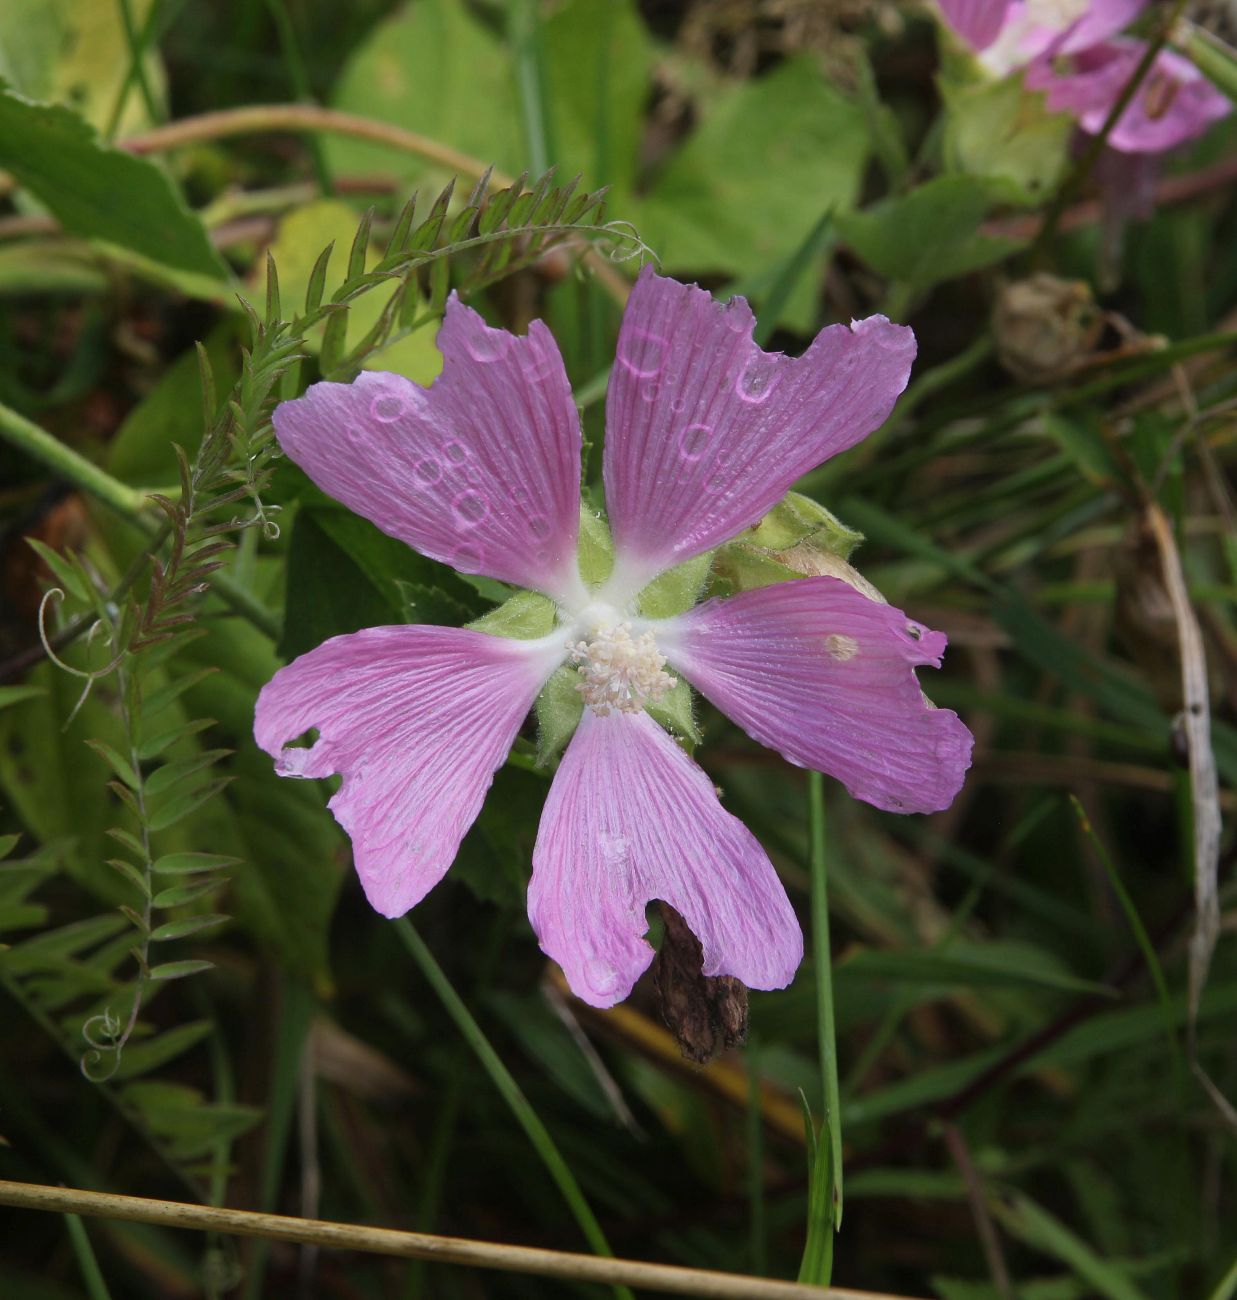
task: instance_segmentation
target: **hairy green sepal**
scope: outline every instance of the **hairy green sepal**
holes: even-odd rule
[[[567,744],[583,716],[584,703],[575,685],[580,681],[579,674],[570,666],[564,665],[552,675],[537,699],[535,709],[538,725],[537,761],[539,765],[547,764],[560,754]]]
[[[750,544],[767,551],[784,551],[809,540],[816,546],[847,560],[864,535],[843,523],[825,507],[803,494],[790,492],[752,528],[741,534],[732,544]]]
[[[596,589],[609,577],[614,565],[614,546],[608,523],[605,516],[581,503],[578,555],[579,570],[583,580],[590,589]]]
[[[718,550],[713,557],[713,576],[734,591],[749,590],[803,577],[804,571],[785,562],[784,555],[796,547],[806,546],[846,561],[863,538],[862,534],[846,525],[827,509],[807,496],[792,491],[755,525]]]
[[[499,606],[467,625],[470,629],[513,639],[536,639],[550,634],[555,629],[557,614],[555,603],[547,597],[533,591],[521,590]]]
[[[690,609],[697,603],[707,581],[714,553],[709,551],[664,572],[641,591],[638,597],[639,614],[647,618],[668,618]]]

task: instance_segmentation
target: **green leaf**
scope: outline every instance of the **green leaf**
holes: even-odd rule
[[[921,290],[939,282],[958,277],[1003,260],[1022,248],[1023,241],[980,235],[978,230],[992,203],[986,183],[967,175],[936,177],[903,196],[890,198],[862,212],[839,214],[838,223],[841,233],[854,252],[880,274],[913,290]]]
[[[507,766],[497,772],[476,822],[465,837],[452,868],[452,874],[461,881],[481,900],[498,904],[518,915],[525,903],[533,849],[546,786],[545,776]]]
[[[157,733],[141,743],[138,749],[138,757],[144,761],[155,758],[174,745],[215,725],[215,719],[204,718],[182,723]]]
[[[593,185],[612,185],[622,195],[634,187],[644,131],[644,114],[650,91],[653,47],[633,0],[573,0],[550,11],[541,23],[540,34],[548,93],[546,97],[556,151],[551,161],[558,164],[560,177],[582,173]]]
[[[252,943],[291,974],[309,980],[324,994],[330,991],[327,932],[343,876],[343,835],[327,808],[325,782],[288,781],[277,775],[270,758],[251,741],[254,696],[280,665],[271,644],[256,630],[235,621],[216,624],[208,637],[191,648],[221,669],[194,689],[192,707],[209,709],[236,747],[228,771],[237,778],[222,794],[194,815],[192,844],[208,844],[216,851],[244,861],[244,869],[236,872],[229,886],[228,904],[237,925],[247,930]]]
[[[701,122],[656,177],[647,200],[635,207],[615,209],[634,218],[644,238],[660,253],[664,270],[671,273],[725,272],[742,276],[762,274],[800,249],[826,209],[841,213],[854,207],[871,145],[863,110],[830,85],[814,59],[796,55],[762,77],[732,86],[701,106]],[[805,277],[782,315],[797,328],[808,329],[816,319],[813,277]]]
[[[171,762],[156,769],[145,778],[145,790],[147,795],[153,797],[165,793],[181,781],[229,756],[232,751],[223,749],[213,749],[184,759]]]
[[[113,1077],[118,1081],[135,1078],[168,1063],[180,1056],[207,1037],[213,1030],[212,1022],[204,1019],[179,1025],[153,1038],[140,1042],[130,1042],[124,1049],[119,1067]]]
[[[191,884],[173,886],[163,890],[152,898],[152,905],[157,908],[169,908],[186,904],[206,895],[221,887],[226,878],[210,876]]]
[[[1088,418],[1088,412],[1067,413],[1045,410],[1041,417],[1045,430],[1070,457],[1085,476],[1098,486],[1121,482],[1123,478],[1108,444],[1097,426],[1099,420]]]
[[[282,219],[270,252],[278,267],[283,301],[294,304],[310,297],[317,261],[325,247],[332,244],[347,246],[358,231],[358,213],[339,199],[321,199],[294,210]],[[422,385],[429,385],[441,370],[442,358],[435,344],[435,330],[428,325],[401,340],[366,357],[362,366],[396,372]],[[354,344],[360,341],[377,323],[401,282],[395,277],[386,285],[381,285],[349,300],[348,324],[349,340]],[[317,325],[308,332],[307,344],[314,352],[321,348],[325,325]],[[378,250],[370,248],[366,268],[371,270],[381,257]]]
[[[1184,51],[1203,74],[1237,104],[1237,60],[1232,47],[1201,25],[1187,24],[1185,28],[1186,36]]]
[[[155,942],[175,940],[189,936],[207,928],[216,926],[230,919],[227,915],[215,913],[206,913],[163,923],[151,930],[150,939]]]
[[[91,739],[84,742],[95,752],[102,757],[114,773],[132,790],[138,789],[140,781],[130,762],[106,742]]]
[[[90,583],[86,577],[72,561],[70,557],[62,555],[35,537],[26,536],[25,540],[37,553],[51,571],[58,584],[83,604],[91,601]]]
[[[834,1181],[831,1149],[827,1121],[822,1119],[822,1134],[817,1135],[810,1108],[804,1093],[800,1089],[800,1099],[803,1112],[809,1183],[807,1213],[807,1237],[797,1279],[803,1285],[828,1286],[831,1280],[834,1236]]]
[[[25,701],[35,699],[45,694],[43,687],[33,685],[9,686],[0,686],[0,710],[2,710]]]
[[[149,814],[148,821],[151,831],[156,832],[167,829],[196,811],[222,791],[234,778],[229,776],[212,781],[196,790],[170,798],[159,807]]]
[[[12,948],[4,957],[5,965],[11,972],[21,974],[83,955],[126,929],[124,918],[114,914],[105,914],[69,924],[31,938]]]
[[[986,180],[993,197],[1005,202],[1028,205],[1040,203],[1054,191],[1067,165],[1069,144],[1076,126],[1070,114],[1048,112],[1042,94],[1026,93],[1019,78],[1009,77],[953,88],[943,82],[946,101],[944,148],[948,169]]]
[[[108,127],[131,61],[120,4],[100,4],[95,0],[6,0],[0,7],[0,74],[9,79],[18,92],[30,98],[68,104],[101,131]],[[131,134],[152,125],[141,94],[134,88],[116,125],[118,135]],[[142,71],[158,102],[164,96],[164,79],[158,53],[149,50],[142,62]],[[135,20],[140,27],[152,7],[153,0],[127,0]]]
[[[509,62],[498,41],[460,0],[418,0],[379,25],[347,61],[333,97],[335,107],[414,129],[475,157],[510,167],[520,152],[519,128]],[[390,176],[412,183],[431,173],[441,182],[447,174],[411,153],[331,135],[323,143],[331,172]]]
[[[214,968],[214,963],[206,960],[198,959],[188,959],[179,961],[159,964],[151,967],[148,973],[149,979],[157,981],[170,981],[193,975]]]
[[[220,280],[227,278],[227,268],[215,252],[198,217],[190,211],[164,172],[150,161],[101,143],[93,128],[69,109],[27,100],[0,81],[0,166],[11,172],[20,185],[41,201],[71,233],[117,245],[174,269]]]
[[[177,852],[161,856],[153,863],[152,870],[160,874],[187,874],[206,871],[213,871],[240,864],[240,858],[202,852]]]
[[[288,660],[311,649],[331,637],[365,628],[406,621],[398,604],[399,593],[393,579],[374,581],[372,569],[368,574],[335,541],[322,525],[332,513],[300,510],[292,527],[287,560],[287,593],[284,629],[278,650]]]
[[[0,789],[3,801],[38,843],[65,842],[64,863],[72,877],[102,900],[117,902],[129,897],[129,890],[104,863],[109,853],[103,837],[115,813],[115,805],[101,777],[99,759],[82,742],[88,738],[104,741],[119,751],[126,745],[120,717],[99,691],[90,696],[66,729],[65,722],[81,694],[81,682],[45,663],[30,675],[30,693],[0,711]],[[78,645],[65,652],[69,661],[80,665],[84,651]]]
[[[1016,1194],[1007,1208],[998,1211],[1001,1222],[1011,1233],[1025,1243],[1053,1257],[1070,1268],[1093,1287],[1096,1294],[1112,1300],[1147,1300],[1146,1293],[1135,1286],[1121,1269],[1101,1256],[1089,1245],[1057,1219],[1025,1196]]]
[[[870,950],[857,953],[841,964],[838,971],[849,976],[908,983],[914,985],[959,985],[1025,987],[1116,997],[1116,991],[1107,986],[1075,976],[1053,953],[1024,941],[1008,940],[980,943],[958,940],[946,947],[917,950]]]

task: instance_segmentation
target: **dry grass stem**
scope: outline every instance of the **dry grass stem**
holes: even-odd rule
[[[319,1247],[357,1251],[600,1284],[625,1285],[659,1293],[722,1300],[861,1300],[904,1300],[890,1295],[844,1289],[803,1286],[796,1283],[673,1266],[310,1219],[0,1180],[0,1205],[286,1241]]]

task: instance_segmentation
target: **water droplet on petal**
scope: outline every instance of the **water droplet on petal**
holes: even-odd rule
[[[493,363],[502,359],[506,354],[513,340],[511,335],[500,329],[493,329],[475,324],[464,336],[464,347],[473,359],[484,364]]]
[[[442,478],[442,468],[438,460],[432,456],[426,456],[421,458],[414,464],[413,471],[414,479],[420,487],[431,487]]]
[[[549,519],[542,515],[533,515],[527,519],[527,531],[536,539],[546,539],[551,533],[551,524]]]
[[[735,383],[736,394],[742,401],[756,405],[763,404],[773,393],[780,381],[775,358],[757,354],[750,361]]]
[[[490,509],[489,504],[479,491],[468,489],[455,497],[452,503],[453,512],[459,526],[463,528],[475,527],[488,516]]]
[[[685,426],[679,436],[679,454],[684,461],[697,462],[706,452],[713,436],[713,429],[707,425],[696,423]]]
[[[469,458],[470,452],[465,444],[456,439],[447,443],[444,448],[444,455],[451,464],[457,466],[461,465]]]
[[[380,395],[373,400],[370,406],[370,412],[373,418],[383,423],[391,423],[399,419],[404,412],[406,405],[404,399],[396,394],[387,392]]]
[[[650,381],[641,385],[640,392],[641,399],[647,404],[651,405],[655,403],[660,392],[661,385],[656,381]]]
[[[583,971],[584,978],[589,988],[596,994],[607,997],[617,992],[619,987],[618,971],[607,961],[599,957],[591,957],[585,960]]]
[[[661,336],[636,326],[628,326],[621,331],[616,354],[618,362],[634,375],[640,378],[652,378],[660,374],[666,363],[668,347],[667,340]]]

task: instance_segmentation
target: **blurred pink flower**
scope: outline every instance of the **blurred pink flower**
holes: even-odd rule
[[[858,442],[884,420],[905,385],[916,348],[911,330],[879,317],[824,329],[801,358],[765,353],[752,341],[753,313],[741,298],[721,307],[705,292],[643,271],[624,315],[607,400],[604,482],[615,547],[615,569],[599,590],[589,590],[577,569],[582,431],[563,364],[550,332],[537,321],[523,338],[492,328],[452,297],[439,336],[444,372],[428,390],[392,374],[364,373],[352,384],[319,383],[274,413],[280,446],[323,489],[394,536],[465,573],[481,573],[546,594],[558,607],[554,633],[531,641],[436,626],[384,626],[334,638],[280,670],[258,697],[254,735],[285,776],[345,778],[329,806],[352,839],[357,870],[372,906],[391,917],[409,910],[444,876],[537,695],[561,664],[575,664],[585,711],[550,787],[536,843],[528,902],[532,926],[579,996],[598,1007],[622,1000],[651,959],[644,907],[658,897],[679,911],[702,943],[705,975],[728,974],[757,989],[787,985],[803,956],[800,927],[771,862],[749,829],[723,808],[709,778],[647,712],[682,676],[759,740],[790,760],[837,776],[852,794],[887,810],[934,811],[950,804],[969,764],[971,735],[953,712],[932,708],[917,685],[915,667],[939,663],[946,639],[832,577],[806,578],[707,602],[671,619],[642,617],[639,594],[662,571],[724,543],[768,513],[801,474]],[[308,749],[290,744],[313,727],[319,736]]]
[[[1028,88],[1045,92],[1048,109],[1073,114],[1083,132],[1097,135],[1146,51],[1144,42],[1118,35],[1146,5],[1146,0],[976,0],[938,0],[946,20],[977,53],[981,61],[997,76],[1024,69]],[[1230,110],[1229,100],[1184,57],[1163,49],[1107,139],[1108,147],[1122,153],[1158,154],[1198,137]]]

